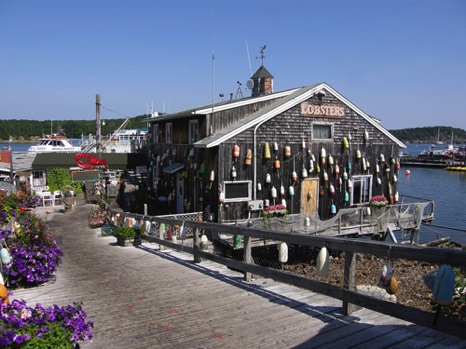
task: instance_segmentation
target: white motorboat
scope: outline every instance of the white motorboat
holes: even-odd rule
[[[69,153],[76,153],[82,150],[80,146],[74,146],[69,139],[64,136],[53,134],[51,135],[46,135],[39,139],[38,144],[31,146],[28,150],[28,152],[33,153],[46,153],[50,152]]]
[[[146,142],[147,130],[143,129],[123,129],[121,127],[111,135],[101,136],[100,141],[100,151],[104,153],[134,153],[140,150]],[[95,136],[90,135],[85,139],[83,136],[81,144],[81,152],[87,153],[92,152],[96,152],[97,141]]]

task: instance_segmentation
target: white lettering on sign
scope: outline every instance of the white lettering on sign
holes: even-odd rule
[[[301,105],[301,116],[315,116],[338,117],[343,117],[345,113],[345,108],[342,106],[326,104],[327,105],[317,105],[306,102],[302,102]]]

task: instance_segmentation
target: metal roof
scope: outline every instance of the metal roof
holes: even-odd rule
[[[286,97],[282,98],[252,114],[212,135],[205,138],[195,143],[194,146],[200,148],[210,148],[218,145],[225,141],[250,128],[261,124],[308,99],[320,91],[324,90],[332,94],[351,109],[355,111],[376,128],[378,129],[401,148],[407,148],[404,144],[394,136],[380,124],[379,120],[372,117],[365,113],[324,82],[308,86],[297,89],[292,93]]]
[[[147,166],[148,162],[146,154],[140,153],[102,153],[98,155],[94,152],[93,155],[107,161],[109,169],[134,169],[138,166]],[[38,153],[36,156],[32,164],[32,169],[37,170],[45,170],[55,168],[67,168],[76,167],[76,161],[74,158],[75,153]]]
[[[165,167],[163,170],[165,173],[172,174],[177,172],[181,170],[185,167],[183,163],[180,163],[176,162],[172,164]]]
[[[225,110],[237,108],[241,106],[273,99],[282,98],[292,93],[297,90],[296,88],[271,94],[264,95],[252,97],[247,97],[239,99],[228,100],[208,105],[205,105],[171,114],[166,114],[144,119],[143,122],[155,122],[166,121],[209,114]]]

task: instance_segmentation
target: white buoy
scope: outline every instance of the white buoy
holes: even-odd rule
[[[288,260],[288,247],[286,243],[282,242],[283,243],[279,243],[277,247],[278,247],[279,255],[279,262],[284,263],[286,263]]]
[[[317,257],[316,271],[316,275],[320,277],[327,277],[329,273],[330,258],[329,257],[328,251],[326,247],[322,247]]]

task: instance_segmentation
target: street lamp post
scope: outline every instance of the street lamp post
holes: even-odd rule
[[[14,175],[13,158],[13,154],[11,145],[12,139],[11,135],[9,138],[9,142],[10,158],[10,182],[14,185]]]

